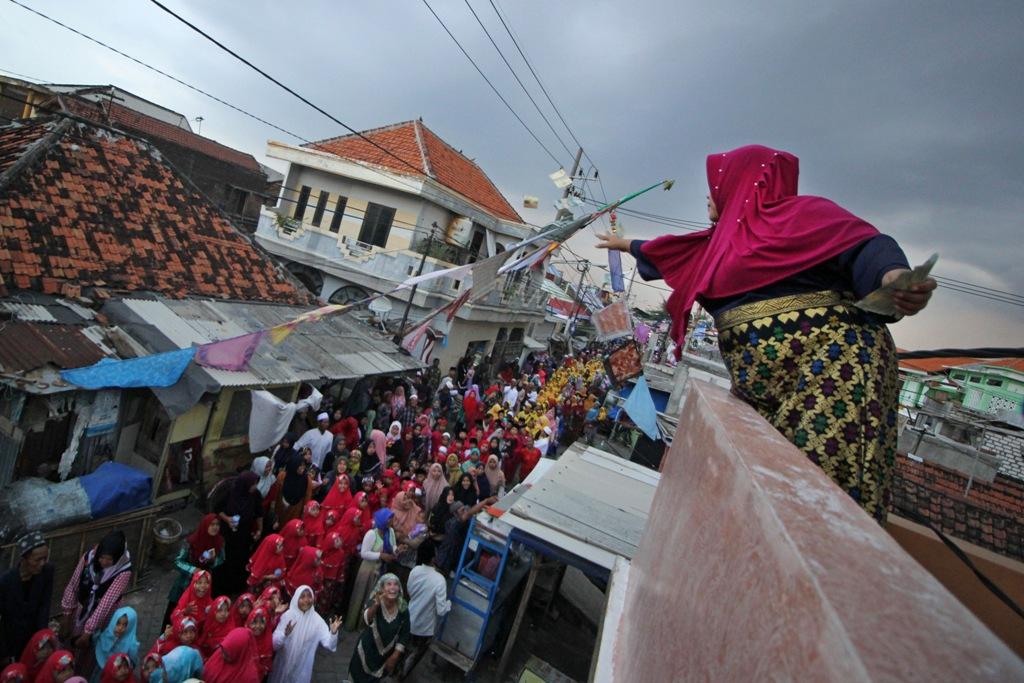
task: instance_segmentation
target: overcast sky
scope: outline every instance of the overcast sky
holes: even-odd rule
[[[667,177],[677,179],[675,189],[639,198],[631,208],[693,220],[704,220],[704,155],[753,142],[784,148],[801,157],[801,192],[828,196],[900,240],[913,264],[938,251],[937,274],[1024,295],[1024,66],[1024,2],[720,2],[640,1],[631,2],[500,0],[496,3],[573,130],[597,165],[609,196],[619,196]],[[420,0],[378,0],[374,2],[211,2],[166,0],[167,4],[353,127],[363,129],[419,117],[434,131],[480,164],[517,208],[525,193],[542,197],[541,208],[519,211],[531,223],[550,221],[557,192],[546,176],[559,166],[529,136],[470,65]],[[25,0],[28,5],[311,140],[345,133],[338,126],[265,80],[147,2]],[[297,141],[39,18],[5,0],[0,0],[0,68],[51,82],[114,84],[192,117],[203,116],[202,133],[262,159],[267,139]],[[900,347],[1024,346],[1024,308],[940,289],[928,310],[891,328]],[[432,0],[431,4],[517,112],[568,169],[571,159],[513,79],[462,0]],[[569,147],[576,147],[546,103],[487,0],[469,0]],[[628,236],[647,237],[677,230],[623,216]],[[604,264],[590,230],[571,239],[571,249]],[[642,304],[656,305],[664,293],[638,284]]]

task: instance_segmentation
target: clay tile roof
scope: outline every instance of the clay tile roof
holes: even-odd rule
[[[180,179],[155,148],[144,142],[84,124],[72,124],[63,135],[49,136],[43,154],[0,185],[0,297],[15,290],[33,290],[57,295],[70,287],[155,292],[174,299],[192,296],[309,305],[313,299],[206,200],[204,196]],[[54,122],[0,129],[0,169],[11,166],[19,148],[25,150],[59,126]]]
[[[114,102],[94,102],[72,96],[61,97],[61,102],[71,113],[130,132],[134,132],[143,136],[154,136],[258,173],[262,172],[258,163],[253,156],[187,130],[129,108]]]
[[[419,121],[409,121],[364,131],[362,135],[395,154],[401,161],[383,152],[360,137],[353,134],[311,143],[307,146],[345,158],[382,167],[400,174],[427,176],[502,219],[522,223],[522,218],[478,165],[453,148]]]

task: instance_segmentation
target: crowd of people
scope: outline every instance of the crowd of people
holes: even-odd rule
[[[320,414],[296,417],[297,430],[225,484],[228,491],[185,539],[173,563],[178,575],[168,595],[161,636],[149,645],[137,640],[138,614],[120,602],[134,571],[123,533],[114,530],[81,558],[60,600],[64,618],[55,631],[48,620],[53,578],[46,540],[36,531],[19,540],[20,565],[0,578],[0,618],[4,637],[0,683],[50,683],[77,680],[102,683],[180,683],[195,678],[211,683],[309,682],[318,649],[336,650],[341,628],[360,633],[348,669],[354,682],[375,681],[415,665],[450,607],[447,584],[459,564],[471,518],[532,472],[541,458],[587,434],[604,415],[603,403],[609,387],[600,358],[586,354],[556,364],[546,356],[530,356],[521,368],[468,357],[442,375],[437,361],[417,376],[360,381],[342,400],[328,396]]]

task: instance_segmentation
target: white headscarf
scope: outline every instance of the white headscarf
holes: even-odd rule
[[[265,456],[261,456],[254,459],[252,466],[252,470],[260,478],[257,484],[257,488],[261,496],[265,498],[271,487],[277,479],[272,470],[270,474],[264,475],[266,465],[271,459]]]
[[[315,594],[310,586],[302,585],[296,590],[291,599],[289,608],[282,616],[275,631],[274,641],[287,630],[288,624],[293,623],[294,627],[289,635],[282,638],[283,644],[277,651],[269,679],[270,683],[284,683],[301,679],[306,668],[312,674],[312,656],[320,645],[334,649],[328,645],[332,638],[329,627],[322,617],[317,613],[314,603],[305,613],[299,609],[299,598],[305,591],[309,591],[315,602]]]

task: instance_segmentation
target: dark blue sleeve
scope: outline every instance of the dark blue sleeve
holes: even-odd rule
[[[836,259],[838,267],[849,277],[855,296],[862,298],[881,286],[882,277],[891,270],[909,268],[908,260],[896,241],[888,235],[878,235],[840,254]]]
[[[643,255],[641,248],[646,240],[632,240],[630,244],[630,254],[635,258],[638,271],[641,276],[644,280],[651,280],[662,279],[662,275],[655,265]]]

